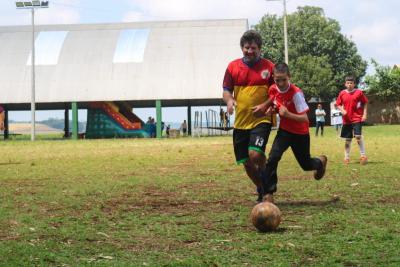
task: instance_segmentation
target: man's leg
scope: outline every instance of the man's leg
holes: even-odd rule
[[[315,136],[318,136],[319,129],[320,125],[318,120],[316,123],[316,129]]]
[[[320,124],[321,128],[321,136],[323,136],[324,132],[324,122],[320,122],[321,126]]]
[[[255,178],[258,180],[257,184],[261,183],[261,172],[265,170],[265,165],[266,161],[265,154],[266,145],[268,141],[271,129],[271,124],[267,123],[261,123],[254,128],[250,131],[250,135],[248,147],[248,151],[250,160],[255,166],[255,170],[257,173]],[[264,191],[262,186],[257,185],[257,191],[259,195],[258,202],[262,200],[263,193]]]
[[[248,149],[250,137],[250,130],[234,129],[233,134],[233,141],[235,156],[237,164],[243,164],[245,170],[247,175],[257,187],[263,187],[258,176],[258,170],[256,166],[249,156]]]

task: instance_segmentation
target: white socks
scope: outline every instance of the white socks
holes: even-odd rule
[[[359,145],[360,153],[361,157],[365,156],[365,148],[363,138],[361,135],[360,139],[357,139],[358,147]]]
[[[365,149],[364,141],[361,135],[360,139],[356,139],[359,147],[361,157],[365,157],[366,156]],[[345,142],[345,159],[349,159],[350,157],[350,152],[352,139],[346,139]]]

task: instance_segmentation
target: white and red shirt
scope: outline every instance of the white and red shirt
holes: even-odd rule
[[[337,98],[336,103],[338,106],[342,106],[347,113],[346,115],[343,115],[343,124],[347,124],[358,123],[362,121],[362,117],[364,112],[364,105],[369,102],[364,93],[359,89],[355,89],[350,92],[346,89],[340,92]]]
[[[309,108],[305,100],[304,95],[301,89],[290,83],[287,90],[281,91],[275,83],[269,89],[269,97],[273,102],[278,111],[281,106],[285,106],[289,112],[296,114],[303,114],[309,111]],[[309,122],[300,122],[283,117],[280,120],[279,128],[294,134],[309,134]]]

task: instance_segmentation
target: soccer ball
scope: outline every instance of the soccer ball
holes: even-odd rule
[[[281,221],[281,212],[277,206],[269,202],[261,202],[254,207],[251,213],[251,219],[253,224],[259,231],[263,232],[272,231],[276,230],[279,225]]]

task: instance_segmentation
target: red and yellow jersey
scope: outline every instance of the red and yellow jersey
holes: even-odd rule
[[[274,84],[269,89],[269,97],[273,102],[275,107],[279,110],[280,107],[283,106],[287,108],[289,112],[296,114],[302,114],[308,112],[309,108],[305,100],[304,95],[301,89],[290,83],[288,87],[285,91],[278,90],[280,89]],[[304,135],[309,133],[309,122],[300,122],[290,119],[283,117],[280,118],[279,128],[295,134],[300,134]]]
[[[271,119],[266,117],[258,118],[254,117],[251,108],[268,100],[268,87],[273,84],[272,73],[274,66],[272,62],[266,59],[261,58],[251,66],[244,63],[242,59],[235,60],[230,63],[225,73],[223,84],[223,89],[232,93],[236,102],[234,128],[239,129],[251,129],[263,122],[271,123]]]
[[[337,98],[336,103],[338,106],[342,106],[346,110],[347,114],[343,116],[343,124],[347,124],[358,123],[362,121],[364,111],[364,107],[368,100],[364,93],[359,89],[355,89],[350,92],[346,89],[340,92]]]

